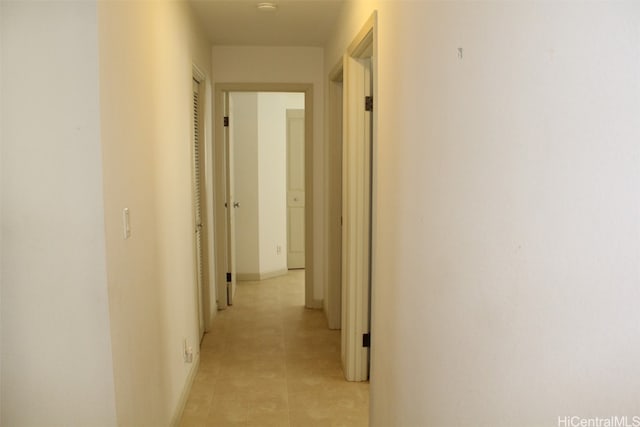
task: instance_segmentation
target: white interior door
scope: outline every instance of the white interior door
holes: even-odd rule
[[[372,132],[373,117],[364,100],[372,95],[371,57],[357,58],[346,54],[344,62],[345,92],[346,92],[343,127],[344,136],[343,161],[343,241],[342,266],[342,358],[345,377],[351,381],[366,381],[369,376],[369,350],[371,263],[371,186]]]
[[[287,269],[299,269],[305,267],[305,171],[304,167],[305,161],[305,148],[304,110],[287,110],[287,237]]]
[[[225,92],[224,99],[225,117],[228,117],[228,121],[225,127],[225,157],[226,179],[226,212],[227,216],[226,227],[226,243],[227,249],[226,253],[227,273],[227,304],[232,306],[236,288],[236,264],[235,249],[236,245],[235,240],[235,209],[240,205],[235,201],[234,186],[234,172],[233,127],[228,125],[233,118],[229,116],[229,94]]]

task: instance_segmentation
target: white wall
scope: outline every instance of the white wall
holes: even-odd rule
[[[210,49],[204,37],[196,30],[188,5],[181,2],[160,1],[156,2],[101,2],[98,7],[100,43],[101,128],[103,144],[107,262],[117,411],[119,425],[154,426],[168,425],[176,415],[187,383],[197,364],[184,364],[182,351],[184,340],[197,351],[199,340],[195,281],[194,220],[192,205],[192,62],[208,75]],[[131,236],[127,241],[122,238],[121,212],[127,206],[131,211]],[[205,152],[210,152],[210,131],[206,131],[207,145]]]
[[[304,94],[298,93],[259,93],[258,98],[259,140],[258,146],[259,154],[260,242],[260,271],[267,274],[281,272],[287,270],[287,181],[287,156],[286,109],[304,109]],[[277,246],[281,246],[281,253],[277,253]]]
[[[167,2],[132,2],[2,2],[2,170],[2,346],[2,425],[167,425],[174,422],[195,365],[182,362],[183,340],[197,349],[198,338],[191,189],[191,84],[192,62],[208,75],[211,48],[197,28],[186,3]],[[127,241],[122,238],[121,211],[125,206],[131,209],[132,236]],[[211,134],[209,126],[205,153],[211,153]]]
[[[321,300],[323,291],[324,239],[324,210],[322,201],[324,196],[323,173],[324,162],[323,153],[323,108],[324,88],[323,65],[323,49],[312,47],[249,47],[216,46],[212,47],[212,73],[213,81],[222,83],[251,82],[312,83],[314,92],[313,106],[314,172],[314,212],[314,262],[315,266],[313,282],[314,286],[314,300]]]
[[[640,5],[636,2],[567,3],[481,2],[349,2],[326,51],[326,75],[375,6],[379,9],[377,102],[376,205],[373,299],[371,403],[371,425],[556,426],[560,415],[592,416],[637,415],[640,377],[637,303],[640,299],[639,172],[640,150],[640,56]]]
[[[240,278],[259,274],[260,270],[259,249],[259,213],[258,134],[258,94],[235,92],[229,95],[230,113],[230,129],[233,146],[234,182],[234,188],[235,200],[241,204],[235,211],[236,272]]]
[[[1,118],[2,245],[1,249],[2,301],[0,308],[2,331],[2,392],[0,424],[8,426],[71,425],[116,426],[116,416],[105,259],[104,214],[98,79],[98,37],[95,2],[3,2],[0,29],[2,39]]]

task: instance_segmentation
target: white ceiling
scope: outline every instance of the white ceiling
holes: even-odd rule
[[[339,12],[345,0],[272,0],[278,7],[275,12],[262,12],[257,9],[257,4],[268,0],[189,0],[209,37],[212,44],[217,45],[287,46],[323,46],[330,35]]]

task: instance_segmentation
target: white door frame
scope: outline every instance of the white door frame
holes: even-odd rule
[[[305,306],[311,308],[317,308],[314,300],[313,287],[313,273],[314,269],[313,258],[313,143],[313,85],[301,83],[215,83],[215,108],[214,169],[214,198],[215,204],[214,213],[215,235],[216,271],[216,288],[218,304],[218,309],[227,309],[227,298],[226,281],[227,263],[226,234],[227,226],[224,197],[227,178],[225,164],[224,94],[231,92],[296,92],[305,94],[305,195],[306,199],[305,210]]]
[[[375,98],[376,81],[370,80],[377,78],[376,63],[376,16],[375,11],[347,50],[343,62],[344,77],[343,162],[343,175],[342,210],[343,214],[342,253],[342,357],[344,373],[347,380],[354,381],[365,381],[369,379],[369,365],[370,347],[364,347],[364,334],[370,334],[370,322],[372,266],[371,261],[373,242],[372,224],[375,219],[372,198],[375,193],[375,182],[373,174],[375,160],[374,155],[377,144],[377,121],[374,108],[373,112],[365,112],[365,95],[371,95]]]

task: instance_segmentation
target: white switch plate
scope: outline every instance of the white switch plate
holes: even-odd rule
[[[130,221],[129,209],[124,207],[123,212],[123,226],[124,238],[125,240],[129,238],[131,236]]]

